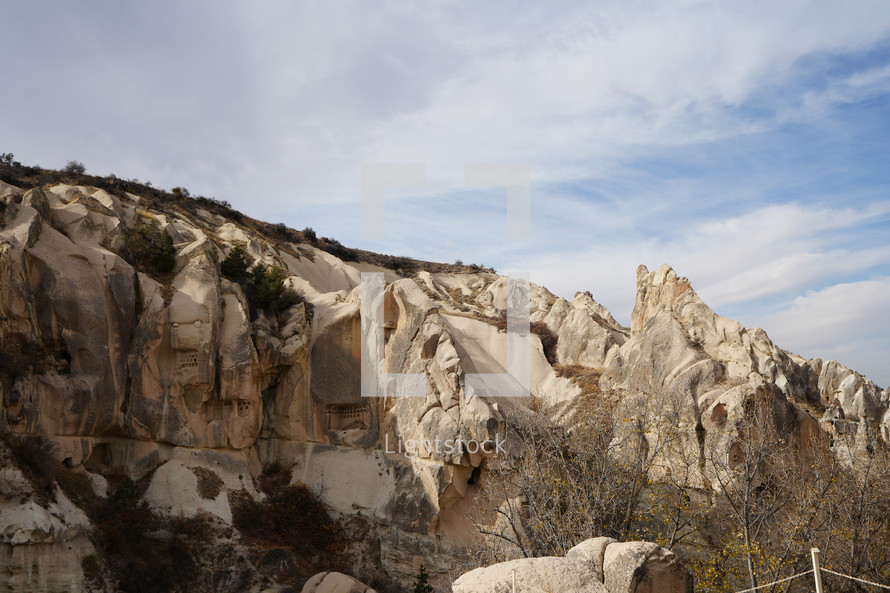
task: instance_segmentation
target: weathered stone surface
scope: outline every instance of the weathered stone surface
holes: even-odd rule
[[[176,516],[193,517],[202,512],[209,513],[217,516],[228,523],[232,522],[232,512],[229,506],[226,489],[221,480],[213,471],[202,467],[190,468],[177,461],[170,461],[156,469],[144,498],[151,507],[167,514]]]
[[[84,577],[81,564],[83,558],[96,552],[87,535],[92,525],[84,512],[70,501],[61,490],[55,489],[51,499],[36,494],[36,490],[19,468],[12,464],[8,451],[0,443],[0,461],[4,465],[0,472],[0,590],[48,593],[59,593],[84,590]]]
[[[307,581],[302,590],[302,593],[376,593],[375,590],[368,587],[356,579],[347,575],[337,572],[324,572],[316,575]]]
[[[514,570],[518,590],[545,591],[555,593],[606,593],[607,589],[594,569],[575,559],[552,557],[515,560],[473,570],[459,577],[453,584],[453,593],[511,593]]]
[[[618,541],[609,537],[598,537],[586,540],[570,549],[566,554],[566,558],[582,562],[593,569],[600,581],[604,581],[604,575],[603,571],[605,552],[608,546]]]
[[[620,543],[611,538],[599,537],[585,541],[571,549],[564,558],[554,557],[519,559],[473,570],[459,577],[453,584],[453,593],[511,593],[514,573],[518,590],[525,591],[530,590],[557,593],[632,593],[636,591],[648,593],[693,593],[692,575],[673,553],[653,543],[643,542]]]
[[[692,576],[688,570],[672,552],[653,543],[647,542],[628,542],[626,543],[611,543],[606,547],[603,564],[604,582],[609,593],[692,593],[694,589]]]
[[[12,371],[0,376],[0,430],[23,435],[46,434],[56,457],[77,471],[89,470],[95,491],[103,496],[108,483],[98,474],[121,471],[137,479],[154,471],[145,500],[167,515],[206,512],[230,522],[227,493],[242,490],[259,499],[253,480],[265,467],[276,464],[292,470],[293,481],[307,482],[337,513],[369,516],[380,531],[380,557],[388,573],[409,584],[421,559],[442,580],[468,529],[464,513],[490,452],[457,445],[497,441],[512,418],[527,414],[531,398],[488,397],[467,385],[468,374],[500,374],[506,368],[508,336],[496,327],[506,310],[508,279],[491,273],[419,273],[411,279],[368,263],[347,263],[314,246],[273,240],[252,224],[239,224],[199,208],[154,208],[150,199],[69,185],[23,190],[0,184],[4,209],[0,235],[0,345]],[[557,337],[557,362],[602,372],[599,388],[623,400],[619,412],[679,432],[683,453],[693,459],[703,448],[729,455],[747,406],[754,398],[769,400],[775,417],[801,435],[818,426],[812,416],[825,412],[824,430],[850,430],[852,447],[867,446],[871,438],[890,440],[890,394],[836,361],[804,360],[777,347],[760,328],[747,328],[715,314],[673,270],[666,266],[654,271],[638,270],[638,292],[630,329],[622,327],[589,293],[577,293],[571,303],[534,284],[530,288],[532,322],[543,322]],[[382,272],[385,281],[382,359],[385,373],[419,375],[424,386],[415,397],[361,397],[361,273]],[[282,267],[288,274],[286,283],[307,300],[275,316],[255,309],[240,286],[220,276],[219,260],[237,244],[252,260]],[[530,394],[558,420],[569,422],[581,388],[556,372],[544,355],[539,336],[530,335]],[[153,278],[123,260],[126,231],[153,220],[173,238],[178,254],[173,272]],[[48,528],[15,528],[16,546],[0,562],[16,562],[58,542],[44,539],[68,525],[40,504],[15,511]],[[574,561],[600,582],[604,541],[579,545],[566,558],[547,560],[530,574]],[[0,493],[12,500],[28,488],[19,474],[0,466]],[[215,496],[202,495],[199,475],[207,470],[224,482]],[[655,429],[624,440],[640,448],[660,433]],[[16,579],[33,578],[15,567]]]

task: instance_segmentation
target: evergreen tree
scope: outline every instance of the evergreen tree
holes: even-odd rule
[[[230,250],[230,251],[221,264],[220,269],[223,276],[235,282],[244,283],[248,278],[248,270],[249,264],[244,251],[239,245]]]
[[[425,570],[425,566],[421,564],[419,572],[414,583],[412,593],[433,593],[434,591],[433,587],[428,582],[429,576]]]

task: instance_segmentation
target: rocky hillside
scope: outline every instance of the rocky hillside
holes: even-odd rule
[[[655,428],[677,429],[682,447],[650,451],[668,467],[678,452],[694,460],[690,488],[709,490],[721,483],[721,465],[704,463],[707,457],[735,458],[752,401],[767,398],[771,413],[796,440],[826,434],[837,457],[849,459],[890,440],[889,392],[835,361],[805,360],[774,345],[762,329],[749,329],[715,314],[671,268],[639,269],[631,328],[623,327],[586,292],[569,301],[531,285],[531,398],[486,400],[466,389],[467,373],[503,373],[507,339],[503,329],[508,280],[482,267],[447,266],[357,252],[330,241],[251,220],[216,202],[166,194],[136,184],[82,177],[67,179],[43,175],[0,182],[0,429],[4,437],[0,475],[0,586],[12,591],[114,590],[130,566],[115,551],[134,542],[112,542],[114,521],[146,521],[136,541],[190,562],[168,570],[192,579],[192,590],[279,590],[301,584],[319,570],[342,570],[381,590],[410,586],[422,563],[442,588],[459,576],[459,562],[477,531],[469,518],[481,503],[475,492],[484,481],[491,453],[428,448],[404,450],[405,443],[508,439],[513,422],[537,413],[568,426],[590,394],[616,401],[625,419],[647,417]],[[361,398],[361,273],[384,273],[386,372],[424,374],[426,397]],[[275,511],[317,509],[319,521],[263,532],[265,512]],[[328,540],[314,531],[327,520],[338,537]],[[200,553],[175,546],[200,540]]]

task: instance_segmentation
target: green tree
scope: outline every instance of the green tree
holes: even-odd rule
[[[295,294],[287,289],[284,282],[287,277],[286,273],[278,266],[267,266],[262,262],[258,262],[251,271],[251,285],[253,296],[253,303],[259,308],[271,313],[278,313],[297,303],[297,298]]]
[[[412,593],[433,593],[434,589],[428,582],[429,576],[425,569],[424,565],[421,565],[413,586]]]
[[[248,280],[249,276],[248,272],[249,264],[244,251],[240,246],[235,246],[226,256],[221,265],[220,269],[223,276],[235,282],[244,283]]]
[[[125,243],[124,256],[131,264],[139,268],[157,273],[169,273],[174,269],[176,261],[176,249],[171,235],[165,230],[161,230],[157,221],[153,220],[149,223],[139,226],[126,232],[124,239]]]

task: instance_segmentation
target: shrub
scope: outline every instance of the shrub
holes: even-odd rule
[[[244,535],[256,541],[269,545],[285,546],[302,558],[321,554],[336,556],[341,552],[346,539],[340,528],[329,515],[325,506],[318,498],[312,490],[302,483],[281,488],[260,504],[248,498],[243,499],[234,507],[233,520],[236,528]]]
[[[304,239],[313,244],[317,243],[317,236],[315,231],[310,227],[305,227],[302,232]]]
[[[152,512],[145,503],[138,501],[139,489],[133,481],[127,478],[95,513],[95,521],[108,564],[118,581],[118,590],[127,593],[133,592],[148,593],[184,590],[183,586],[193,577],[197,569],[197,553],[190,542],[206,540],[210,534],[206,519],[190,520],[174,520],[169,527],[174,537],[168,541],[160,540],[151,532],[164,526],[164,521]]]
[[[249,264],[245,252],[239,245],[230,250],[230,251],[221,264],[220,270],[224,277],[235,282],[244,284],[248,279],[248,272]]]
[[[547,360],[552,365],[558,362],[557,351],[558,336],[554,334],[546,323],[539,321],[530,323],[530,331],[538,335],[541,341],[544,354]]]
[[[166,230],[161,230],[157,221],[152,220],[150,223],[141,225],[126,232],[124,236],[125,247],[123,255],[128,262],[141,270],[158,273],[169,273],[174,269],[176,252],[172,238]]]
[[[335,239],[324,237],[319,242],[319,246],[325,251],[344,261],[356,261],[360,258],[358,252],[354,249],[343,246],[340,242]]]
[[[264,262],[259,262],[250,270],[246,254],[242,248],[236,246],[231,250],[222,263],[220,269],[223,276],[242,285],[249,299],[252,306],[272,314],[276,314],[300,302],[300,298],[285,286],[287,275],[283,269],[277,266],[267,266]]]
[[[52,444],[44,435],[18,435],[8,434],[3,436],[3,440],[9,449],[16,464],[26,477],[34,489],[38,501],[45,504],[55,500],[55,467],[57,463],[52,455]]]
[[[428,582],[429,575],[426,573],[424,565],[422,563],[414,583],[412,593],[433,593],[433,588]]]
[[[112,501],[126,501],[136,499],[139,493],[139,486],[129,477],[125,477],[112,493],[109,498]]]
[[[64,172],[74,174],[82,175],[86,173],[85,165],[81,162],[73,160],[68,161],[63,170]]]
[[[278,266],[267,267],[263,262],[258,262],[251,271],[251,278],[252,300],[255,306],[270,313],[278,313],[296,304],[298,300],[296,295],[285,286],[284,281],[288,275]]]
[[[553,365],[558,362],[557,352],[558,336],[552,332],[546,323],[540,321],[536,322],[531,322],[529,328],[530,332],[538,335],[541,341],[544,354],[549,364]],[[484,317],[481,319],[493,325],[501,332],[506,332],[508,327],[506,314],[498,318],[492,317]]]

